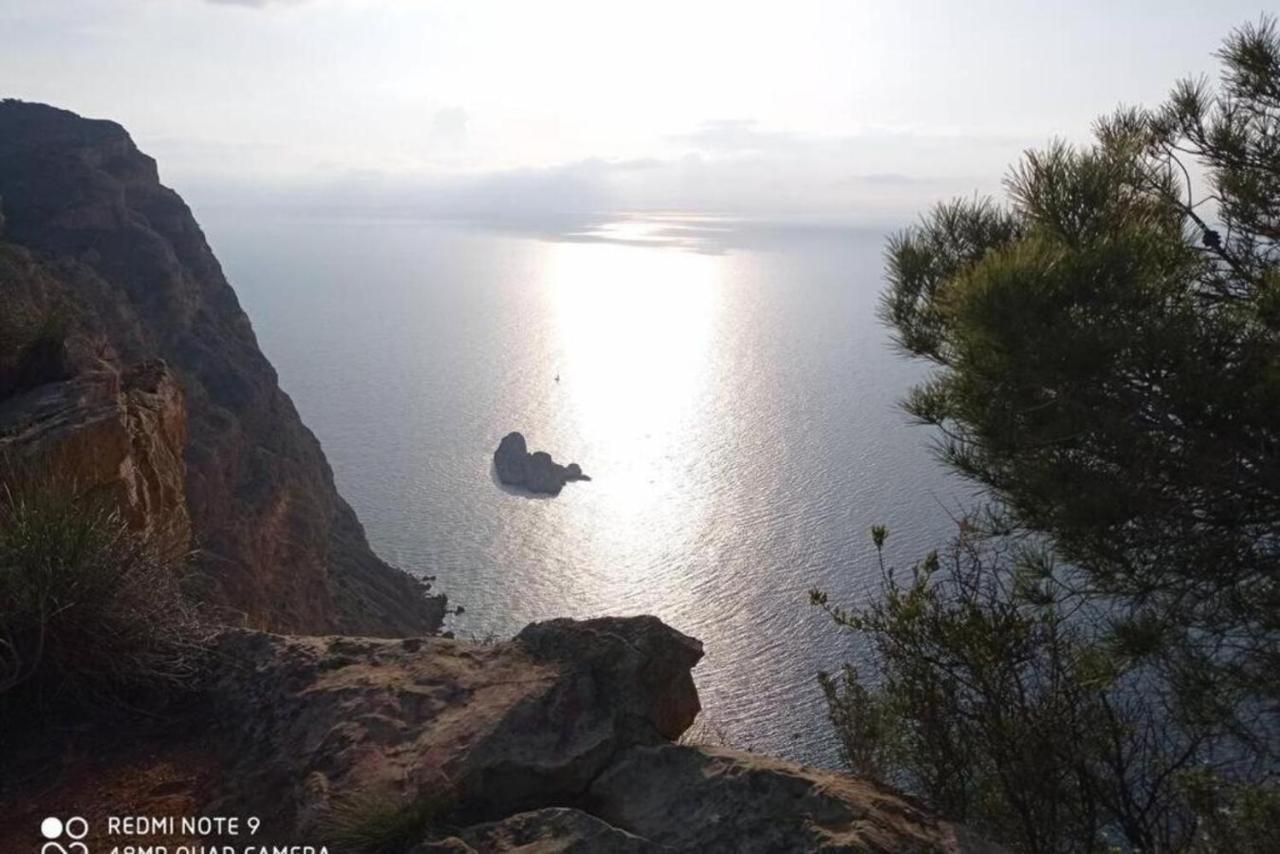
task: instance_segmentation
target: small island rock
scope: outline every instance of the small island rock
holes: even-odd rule
[[[500,481],[505,485],[522,487],[532,492],[554,495],[558,495],[565,483],[574,480],[591,480],[575,462],[565,466],[556,463],[548,453],[541,451],[530,454],[527,449],[527,442],[521,433],[513,432],[504,436],[494,454],[495,470]]]

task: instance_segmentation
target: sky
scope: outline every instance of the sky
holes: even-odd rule
[[[45,102],[125,125],[140,148],[159,159],[162,180],[187,195],[214,202],[285,200],[389,206],[433,214],[540,216],[587,210],[676,210],[762,218],[850,221],[896,220],[952,195],[999,192],[1001,179],[1023,150],[1056,138],[1086,141],[1092,119],[1122,104],[1156,104],[1179,77],[1217,73],[1213,52],[1231,27],[1260,16],[1259,2],[1122,0],[1059,2],[872,0],[825,2],[538,0],[0,0],[0,96]]]

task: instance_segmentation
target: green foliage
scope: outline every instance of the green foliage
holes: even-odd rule
[[[871,642],[870,664],[819,677],[848,766],[918,793],[935,808],[1027,852],[1162,851],[1262,851],[1280,838],[1280,252],[1280,28],[1267,17],[1232,33],[1219,54],[1225,68],[1217,92],[1204,81],[1182,82],[1158,110],[1123,109],[1097,123],[1095,143],[1081,148],[1056,143],[1027,155],[1007,179],[1007,202],[978,199],[945,204],[890,241],[882,315],[902,349],[936,368],[907,398],[906,410],[938,431],[941,460],[982,487],[996,507],[984,517],[966,517],[948,550],[926,556],[902,582],[885,565],[886,528],[872,529],[884,587],[879,601],[848,611],[813,590],[810,601]]]
[[[5,308],[0,313],[0,399],[43,383],[68,379],[73,373],[69,348],[83,331],[82,319],[75,299],[61,283],[51,277],[24,252],[0,240],[0,303]]]
[[[71,486],[12,480],[0,490],[0,707],[17,712],[130,703],[149,693],[166,694],[193,680],[206,635],[194,611],[180,595],[178,567],[158,556],[146,538],[132,531],[116,511],[100,502],[83,497]]]
[[[8,312],[0,318],[0,398],[23,391],[43,383],[65,380],[72,375],[67,348],[67,341],[73,325],[73,313],[69,306],[59,303],[34,313],[18,311]]]
[[[1265,854],[1274,850],[1280,835],[1280,785],[1256,785],[1226,784],[1212,775],[1197,771],[1181,775],[1177,783],[1202,820],[1188,849],[1199,854],[1215,854],[1222,851],[1237,854]]]
[[[991,491],[1017,528],[1048,536],[1060,558],[1082,571],[1074,578],[1082,595],[1109,597],[1166,650],[1217,663],[1216,676],[1280,701],[1280,274],[1280,32],[1266,19],[1232,33],[1220,55],[1226,65],[1219,95],[1202,82],[1183,82],[1160,110],[1122,110],[1098,124],[1096,144],[1079,150],[1059,143],[1028,155],[1008,179],[1009,205],[985,201],[945,205],[889,244],[889,286],[881,308],[901,347],[941,368],[905,403],[912,415],[940,430],[939,452],[944,462]],[[1183,157],[1199,162],[1210,193],[1199,201]]]
[[[1040,575],[1041,551],[1027,543],[987,537],[979,526],[968,520],[945,552],[929,554],[901,584],[881,559],[882,595],[864,608],[848,611],[830,605],[825,594],[815,590],[810,598],[840,625],[868,637],[875,666],[871,679],[852,666],[819,677],[846,766],[856,773],[882,780],[923,797],[932,808],[1025,852],[1064,852],[1236,850],[1213,841],[1248,838],[1266,828],[1279,832],[1274,809],[1280,791],[1262,777],[1246,786],[1240,772],[1245,755],[1227,717],[1179,699],[1179,688],[1110,641],[1105,613],[1055,596],[1061,587],[1027,582]]]
[[[428,838],[432,831],[439,832],[445,819],[455,808],[455,798],[446,794],[433,797],[420,797],[407,802],[397,796],[371,792],[361,792],[336,800],[321,833],[329,847],[344,854],[402,854]]]

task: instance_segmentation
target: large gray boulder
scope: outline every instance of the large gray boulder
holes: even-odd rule
[[[700,712],[691,671],[702,655],[702,644],[649,617],[558,620],[530,624],[512,641],[484,645],[434,637],[400,640],[330,637],[288,637],[238,630],[220,636],[212,707],[227,732],[225,779],[234,791],[227,799],[200,808],[209,814],[255,813],[268,821],[267,839],[323,839],[335,816],[348,814],[349,805],[373,802],[396,810],[432,803],[442,805],[441,828],[424,827],[411,854],[473,854],[587,852],[836,852],[928,854],[995,854],[1001,850],[930,814],[881,784],[748,753],[674,744]]]
[[[689,672],[703,654],[701,644],[649,616],[531,624],[514,641],[479,645],[441,638],[395,640],[331,637],[290,637],[230,630],[218,642],[220,675],[213,690],[216,706],[237,729],[238,783],[246,800],[273,803],[286,824],[303,836],[323,827],[337,798],[374,793],[393,802],[448,795],[484,816],[498,816],[578,797],[615,756],[629,747],[662,743],[679,736],[699,712],[697,695]]]
[[[493,456],[496,474],[503,484],[523,488],[531,492],[557,495],[567,482],[577,480],[590,480],[577,463],[571,463],[567,466],[558,465],[547,452],[540,451],[529,454],[524,436],[518,432],[512,432],[503,437]]]

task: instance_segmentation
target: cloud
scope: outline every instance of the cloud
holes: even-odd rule
[[[205,2],[216,5],[223,5],[244,7],[251,8],[263,8],[270,6],[291,5],[305,0],[205,0]]]
[[[709,251],[783,233],[778,230],[899,226],[937,202],[959,195],[1000,192],[999,177],[1028,141],[999,141],[953,133],[873,128],[841,135],[820,135],[767,129],[750,120],[709,121],[688,133],[659,138],[653,155],[628,158],[592,157],[549,166],[448,172],[425,166],[417,172],[386,168],[299,174],[289,181],[258,180],[252,188],[247,175],[204,185],[200,197],[233,204],[261,204],[341,215],[448,220],[555,239],[674,244]],[[462,107],[446,107],[429,117],[433,136],[460,138],[469,133],[469,116]],[[612,230],[608,225],[633,214],[654,218],[657,211],[662,223],[637,239],[632,229]]]
[[[669,158],[611,159],[593,158],[540,168],[520,168],[450,175],[426,174],[415,176],[363,170],[329,176],[326,180],[281,184],[180,186],[195,204],[244,205],[323,215],[447,221],[557,240],[613,242],[677,246],[707,253],[772,239],[787,230],[901,224],[934,201],[953,192],[928,178],[886,173],[849,174],[838,180],[822,169],[811,171],[802,163],[760,165],[759,158],[719,159],[698,154]],[[632,229],[613,229],[610,224],[638,217],[653,226],[637,238]]]
[[[921,178],[900,173],[887,172],[856,175],[847,178],[846,183],[859,184],[894,186],[901,186],[914,184],[920,182]]]
[[[447,143],[456,145],[462,143],[467,135],[469,117],[465,108],[458,106],[437,109],[430,120],[430,128],[433,136]]]
[[[794,133],[760,130],[756,121],[752,119],[722,119],[705,122],[696,130],[690,133],[670,135],[668,139],[678,144],[683,144],[700,150],[718,152],[755,152],[795,147],[799,139]]]

